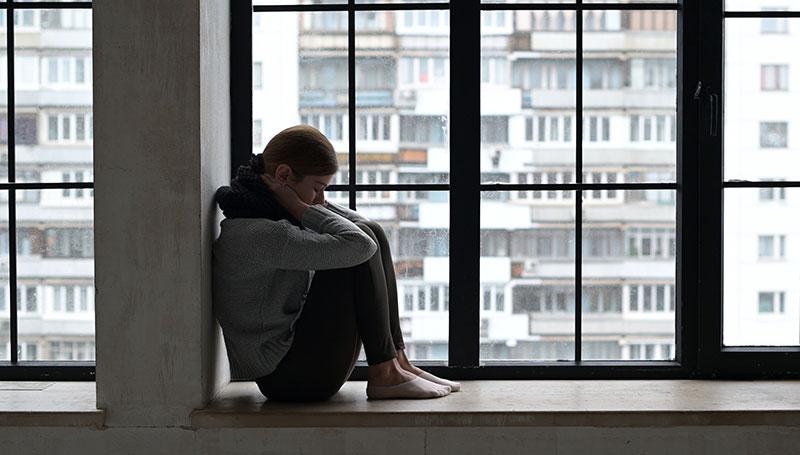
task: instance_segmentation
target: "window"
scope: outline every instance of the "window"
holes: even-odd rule
[[[760,235],[758,238],[758,255],[760,259],[781,259],[785,258],[786,242],[786,235]]]
[[[765,148],[787,148],[787,138],[788,124],[785,122],[760,122],[760,147]]]
[[[262,149],[262,121],[259,119],[255,119],[253,122],[253,137],[252,142],[255,149]]]
[[[629,117],[630,132],[629,137],[630,142],[650,142],[671,143],[676,141],[676,119],[675,115],[640,115],[634,114]]]
[[[93,120],[91,113],[48,113],[46,117],[48,127],[47,138],[47,142],[65,144],[91,143],[93,139],[93,128],[91,127]]]
[[[445,141],[445,128],[443,118],[436,116],[400,116],[400,141],[411,144],[443,144]]]
[[[56,2],[43,9],[27,8],[21,4],[11,4],[0,15],[0,24],[7,33],[17,36],[17,46],[0,56],[0,85],[4,92],[16,93],[16,101],[4,107],[0,120],[0,141],[3,145],[1,175],[16,196],[9,198],[7,190],[0,194],[0,199],[17,213],[0,230],[5,267],[16,256],[16,268],[5,272],[6,283],[0,286],[0,308],[6,315],[0,317],[0,344],[4,349],[0,354],[0,380],[10,376],[32,380],[51,378],[94,380],[94,314],[90,289],[93,285],[93,237],[92,206],[93,202],[92,15],[90,2]],[[53,313],[54,286],[71,280],[84,291],[74,290],[72,302],[76,313],[65,313],[67,301],[60,302],[63,313]],[[69,357],[50,356],[49,342],[64,340],[83,348]],[[89,363],[67,367],[52,362],[71,359],[89,360]],[[11,157],[15,157],[12,177],[7,166]],[[6,20],[6,13],[13,14],[13,20]],[[14,72],[10,75],[7,68],[13,64]],[[22,367],[20,361],[31,362]]]
[[[74,84],[85,85],[90,84],[91,78],[91,58],[85,57],[72,57],[46,56],[42,58],[43,63],[42,67],[45,75],[41,84],[47,85],[52,84]]]
[[[584,118],[584,140],[588,142],[608,142],[610,139],[610,121],[609,117],[589,116]]]
[[[557,143],[568,143],[572,142],[572,117],[564,115],[557,115],[543,116],[525,116],[525,141],[531,141]]]
[[[357,116],[356,131],[356,136],[358,140],[367,141],[388,141],[391,137],[391,115],[372,114],[370,115],[361,115]]]
[[[789,70],[788,65],[784,64],[782,65],[761,65],[761,89],[764,91],[788,91]]]
[[[785,292],[781,291],[782,292],[758,292],[758,313],[762,314],[781,313],[785,313]]]
[[[577,360],[668,361],[647,368],[631,365],[631,375],[645,377],[676,375],[685,377],[718,373],[727,370],[701,371],[696,357],[713,351],[720,359],[727,355],[692,330],[722,325],[723,317],[704,318],[682,307],[692,295],[703,295],[707,305],[722,308],[721,282],[708,290],[698,276],[716,267],[690,267],[724,259],[716,242],[727,236],[697,238],[723,224],[720,202],[706,199],[721,192],[710,168],[717,169],[716,153],[734,148],[707,131],[715,111],[720,126],[734,109],[712,109],[715,94],[724,102],[737,93],[775,98],[765,91],[789,89],[788,52],[778,51],[736,73],[748,86],[724,92],[723,70],[725,49],[706,55],[721,37],[707,36],[721,22],[750,21],[744,44],[783,37],[760,35],[761,17],[723,17],[723,11],[685,18],[696,10],[672,2],[632,3],[621,9],[603,5],[543,3],[533,9],[507,1],[502,10],[487,7],[480,12],[481,40],[468,39],[468,24],[445,22],[443,9],[420,10],[418,5],[395,3],[395,10],[361,8],[354,19],[367,33],[346,26],[346,5],[329,5],[342,19],[341,34],[289,33],[286,42],[300,43],[296,62],[302,80],[315,81],[286,96],[318,104],[299,106],[297,116],[340,115],[344,131],[352,128],[361,144],[350,158],[346,146],[337,145],[340,163],[356,163],[346,177],[357,184],[337,196],[396,230],[392,242],[400,306],[414,334],[413,353],[442,364],[475,367],[482,377],[508,375],[502,360],[518,360],[520,370],[535,378],[544,371],[538,361],[557,360],[570,375],[588,375],[621,367]],[[796,187],[794,175],[770,175],[769,163],[791,172],[791,110],[752,108],[744,126],[726,124],[719,133],[741,133],[735,140],[750,156],[723,162],[759,173],[755,176],[736,176],[725,167],[725,179],[737,180],[723,194],[754,181],[757,187],[740,204],[752,218],[766,219],[792,207],[792,188],[782,189],[780,181]],[[778,222],[744,231],[738,249],[752,267],[779,267],[791,260],[793,232]],[[742,291],[742,314],[750,314],[757,325],[780,319],[757,316],[758,292],[785,292],[786,314],[794,314],[792,289],[768,282]],[[398,143],[372,144],[381,132],[381,115],[391,115]],[[382,171],[391,172],[391,185],[405,185],[384,198],[378,190],[360,187],[382,181]],[[359,66],[363,59],[385,59],[386,76]],[[683,49],[684,37],[698,34],[709,47]],[[441,320],[450,297],[439,287],[448,284],[459,303]],[[255,14],[265,17],[288,8],[260,4]],[[690,103],[697,83],[690,76],[705,75],[696,106]],[[591,34],[591,39],[575,39],[578,27]],[[450,346],[438,359],[427,357],[442,346]],[[356,77],[363,86],[348,87],[348,76]],[[359,44],[348,50],[345,31]],[[234,101],[242,113],[249,109],[246,100]],[[769,147],[781,147],[788,153],[765,153]],[[450,2],[450,9],[460,12],[461,2]],[[233,62],[248,72],[251,62]],[[453,193],[447,206],[435,204]],[[347,68],[354,63],[357,74],[348,75]],[[467,96],[479,86],[481,97]],[[737,41],[731,48],[748,48]],[[298,10],[298,19],[311,15]],[[270,57],[253,55],[254,62]]]
[[[253,65],[253,75],[252,73],[253,87],[254,89],[258,89],[262,88],[262,62],[254,62]]]
[[[786,18],[776,17],[761,18],[761,34],[784,34],[788,33],[789,22]],[[787,8],[771,7],[764,7],[761,11],[787,11]]]

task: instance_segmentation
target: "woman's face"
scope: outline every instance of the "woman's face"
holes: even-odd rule
[[[288,165],[284,164],[280,164],[276,169],[276,178],[279,182],[285,180],[287,184],[296,192],[302,201],[309,205],[322,204],[325,202],[324,193],[324,188],[329,185],[333,177],[333,174],[324,176],[314,175],[310,175],[304,176],[302,180],[298,181]]]

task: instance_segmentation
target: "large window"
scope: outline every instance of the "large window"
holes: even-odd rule
[[[90,2],[50,2],[42,8],[8,2],[0,12],[0,82],[2,89],[0,100],[0,203],[5,214],[0,229],[0,378],[94,379],[94,263],[93,212],[92,19]]]
[[[262,142],[249,144],[250,132],[235,135],[234,167],[281,129],[300,122],[316,126],[332,140],[342,165],[327,196],[383,223],[390,238],[398,281],[398,304],[409,357],[424,367],[472,378],[595,377],[684,377],[719,374],[757,375],[757,363],[741,364],[738,372],[715,367],[724,356],[722,310],[725,305],[725,334],[749,336],[750,328],[778,324],[788,340],[797,332],[797,284],[790,282],[794,243],[788,220],[796,170],[790,161],[796,137],[793,103],[765,101],[773,110],[745,109],[724,165],[743,171],[732,178],[759,180],[752,190],[737,189],[725,198],[725,268],[731,260],[748,266],[729,280],[739,286],[757,277],[749,271],[762,267],[766,278],[731,296],[699,286],[702,273],[722,273],[722,233],[707,234],[709,226],[722,226],[723,200],[706,200],[699,188],[712,184],[723,160],[707,162],[707,149],[720,139],[720,82],[723,66],[707,63],[724,51],[713,38],[700,45],[700,35],[722,37],[722,0],[712,0],[720,15],[701,18],[697,2],[547,1],[530,5],[520,1],[301,1],[291,6],[262,0],[234,8],[234,45],[253,50],[248,59],[233,62],[233,75],[243,79],[233,113],[234,124],[245,126],[260,118]],[[791,20],[758,4],[743,43],[764,41],[764,53],[737,41],[725,60],[746,92],[744,102],[791,94]],[[262,74],[261,88],[251,91],[252,62],[269,62],[287,71]],[[745,219],[757,224],[729,235],[728,228]],[[773,347],[800,344],[776,339],[763,344]],[[706,216],[718,216],[719,225],[699,223]],[[697,269],[700,256],[717,264]],[[736,155],[745,146],[752,162]],[[747,323],[729,323],[730,318],[751,318]],[[728,241],[736,243],[736,255],[728,253]],[[740,310],[726,310],[738,298]]]

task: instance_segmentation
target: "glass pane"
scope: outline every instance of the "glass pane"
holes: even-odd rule
[[[254,128],[253,153],[261,153],[271,138],[285,128],[299,124],[308,124],[318,129],[329,139],[337,153],[341,169],[331,184],[346,183],[348,179],[347,136],[348,127],[347,114],[348,105],[347,34],[347,12],[291,12],[253,13],[253,62],[261,66],[261,88],[253,88],[253,112]]]
[[[531,3],[531,0],[481,0],[481,3]],[[575,0],[538,0],[533,3],[575,3]]]
[[[449,102],[449,10],[408,10],[404,11],[360,11],[355,14],[356,38],[356,143],[358,166],[357,183],[446,183],[449,179],[449,151],[448,128]],[[341,57],[346,62],[346,50]]]
[[[582,245],[583,260],[582,273],[582,358],[586,360],[673,360],[675,355],[676,259],[676,192],[671,190],[584,191]]]
[[[399,310],[399,320],[407,356],[413,360],[448,360],[449,310],[449,194],[444,191],[393,191],[389,192],[378,192],[377,201],[366,192],[357,192],[358,212],[381,225],[388,239],[393,260],[397,286],[397,303]],[[359,360],[366,360],[365,353],[362,348]]]
[[[609,11],[583,11],[584,39],[583,83],[583,153],[585,170],[617,174],[615,182],[676,182],[677,93],[676,88],[676,13],[672,11]]]
[[[0,191],[0,361],[5,361],[10,360],[10,325],[9,327],[10,313],[9,274],[9,244],[8,221],[8,209],[7,205],[8,197],[8,192],[5,190]]]
[[[7,93],[8,88],[7,65],[7,56],[6,11],[0,9],[0,182],[8,182],[8,115],[7,108],[8,104]],[[0,338],[0,346],[2,346],[2,341]]]
[[[481,182],[534,183],[537,174],[554,171],[558,176],[558,183],[574,181],[575,146],[575,98],[576,82],[575,59],[575,11],[482,11],[481,17],[482,48],[481,55]]]
[[[376,3],[448,3],[449,0],[355,0],[355,3],[359,4],[359,3],[363,4]]]
[[[674,4],[679,0],[583,0],[583,3],[606,3],[610,4],[629,3],[658,3],[667,4],[671,3]]]
[[[19,318],[19,351],[21,360],[94,360],[94,249],[93,226],[93,190],[63,189],[23,190],[17,192],[17,263],[18,277],[16,302]]]
[[[729,11],[796,11],[800,10],[800,4],[793,0],[778,2],[771,0],[725,0],[725,8]]]
[[[91,9],[51,9],[47,10],[16,10],[16,14],[21,15],[24,26],[15,28],[15,135],[16,181],[21,182],[54,182],[77,181],[76,177],[89,181],[93,181],[92,44]]]
[[[800,46],[800,34],[777,33],[774,24],[768,26],[770,32],[765,32],[765,19],[746,18],[726,19],[725,88],[725,178],[748,180],[800,180],[800,168],[796,164],[796,156],[800,150],[800,113],[795,107],[800,100],[797,89],[791,85],[798,80],[793,75],[798,68],[792,65],[795,60],[793,53],[786,51]],[[800,27],[800,19],[777,19],[785,24],[779,27]]]
[[[252,5],[288,5],[311,4],[347,4],[347,0],[252,0]]]
[[[482,192],[480,211],[481,223],[480,292],[481,323],[480,360],[574,360],[575,268],[575,209],[573,192],[567,197],[551,197],[552,191],[506,192]]]
[[[800,224],[795,222],[800,205],[800,188],[731,188],[725,190],[724,219],[724,270],[723,343],[728,346],[796,346],[800,344],[800,282],[797,277],[797,271],[800,266],[800,249],[796,241],[800,238]]]

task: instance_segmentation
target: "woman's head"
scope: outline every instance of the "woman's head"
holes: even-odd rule
[[[301,124],[284,129],[273,137],[260,155],[261,159],[251,161],[251,166],[256,173],[262,174],[262,180],[265,174],[274,177],[279,184],[285,183],[297,192],[301,199],[308,204],[320,203],[324,202],[323,190],[330,182],[339,168],[335,151],[332,145],[324,135],[315,128],[308,125]]]

